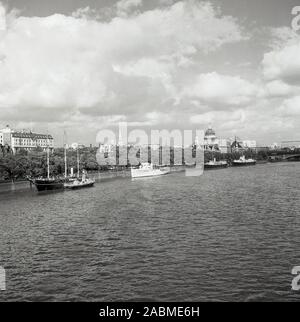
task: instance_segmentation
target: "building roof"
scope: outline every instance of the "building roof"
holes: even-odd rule
[[[210,127],[210,128],[206,130],[205,135],[206,136],[215,136],[216,134],[214,130]]]
[[[51,140],[54,138],[50,135],[44,134],[40,134],[29,132],[13,132],[12,135],[12,137],[17,138],[21,138],[37,140],[38,139],[47,139]]]

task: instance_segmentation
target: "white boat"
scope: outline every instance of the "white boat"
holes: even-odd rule
[[[150,177],[155,176],[159,176],[164,175],[169,173],[171,171],[168,169],[158,169],[154,168],[152,163],[142,163],[138,169],[131,168],[131,177],[133,178]]]
[[[228,166],[228,165],[227,161],[223,160],[219,161],[216,161],[215,157],[212,161],[211,159],[210,161],[205,163],[204,166],[205,169],[216,169],[227,168]]]
[[[244,155],[240,157],[241,158],[237,160],[233,160],[232,165],[233,166],[245,166],[256,165],[256,160],[252,159],[246,159]]]
[[[85,170],[83,170],[83,172],[81,180],[78,178],[73,181],[69,182],[67,182],[64,184],[64,188],[68,189],[72,189],[72,190],[84,188],[90,187],[94,186],[95,182],[94,180],[87,178],[87,174]]]

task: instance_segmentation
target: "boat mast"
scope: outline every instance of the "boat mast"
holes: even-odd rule
[[[50,167],[49,152],[49,136],[47,133],[47,177],[49,181],[50,179]]]
[[[67,162],[67,146],[66,137],[66,133],[64,130],[64,157],[65,173],[65,177],[66,179],[68,175]]]
[[[68,174],[67,171],[68,173],[67,168],[67,154],[66,149],[66,145],[65,143],[64,151],[64,155],[65,169],[65,177],[66,179]]]
[[[77,176],[79,179],[80,175],[80,170],[79,155],[79,147],[77,147]]]

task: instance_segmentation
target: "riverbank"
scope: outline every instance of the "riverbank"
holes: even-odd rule
[[[115,169],[105,169],[96,171],[94,170],[88,172],[89,176],[94,179],[97,180],[101,180],[114,178],[119,177],[129,177],[131,176],[129,167],[119,167],[117,166],[113,168]],[[20,178],[16,180],[0,180],[0,186],[14,184],[23,184],[28,182],[29,181],[25,178]],[[271,163],[278,163],[294,162],[296,161],[292,161],[279,159],[274,160],[257,160],[257,165],[259,165]],[[170,171],[171,173],[184,171],[188,167],[184,165],[177,165],[175,166],[170,166]],[[231,167],[231,162],[232,161],[228,160],[228,168]]]

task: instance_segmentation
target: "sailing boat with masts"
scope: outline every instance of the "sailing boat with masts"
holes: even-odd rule
[[[47,177],[45,178],[38,178],[31,180],[36,187],[39,192],[42,191],[46,191],[59,190],[64,189],[64,183],[62,179],[58,179],[53,177],[50,177],[50,154],[49,141],[48,139],[47,150]]]
[[[80,167],[79,150],[77,146],[77,178],[74,180],[67,182],[64,183],[64,188],[73,190],[78,189],[90,187],[93,187],[96,181],[89,178],[88,178],[86,170],[82,170],[82,176],[80,179]]]

